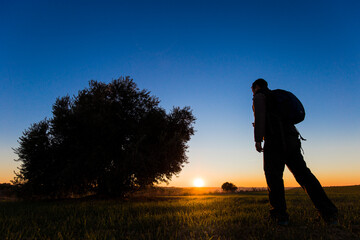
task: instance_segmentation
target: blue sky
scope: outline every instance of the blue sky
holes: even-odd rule
[[[356,150],[360,144],[360,99],[360,19],[359,14],[360,2],[356,1],[56,1],[1,1],[0,6],[0,114],[0,182],[9,181],[18,164],[11,148],[17,146],[17,140],[29,125],[51,116],[51,107],[57,97],[76,93],[87,86],[90,79],[108,82],[121,76],[130,75],[140,88],[146,88],[161,99],[161,106],[169,110],[174,106],[190,106],[198,120],[195,126],[197,132],[189,144],[189,162],[180,174],[169,185],[190,187],[194,178],[202,176],[207,186],[219,186],[226,181],[231,181],[240,186],[265,186],[262,168],[262,156],[255,152],[252,133],[252,95],[250,87],[254,80],[261,77],[269,81],[269,87],[289,90],[296,94],[304,104],[307,114],[305,121],[297,126],[308,141],[304,143],[305,159],[312,170],[324,185],[339,185],[360,184],[360,178],[356,172],[360,167]],[[289,186],[297,186],[288,171],[284,182]]]

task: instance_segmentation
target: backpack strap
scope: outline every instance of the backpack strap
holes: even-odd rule
[[[294,126],[296,130],[299,135],[299,136],[302,141],[306,141],[308,139],[303,138],[302,136],[296,127],[297,126]]]
[[[300,139],[301,140],[304,141],[306,141],[306,139],[302,137],[302,136],[296,127],[294,125],[295,129],[299,135]],[[300,148],[302,152],[302,154],[306,154],[305,153],[303,149],[301,143],[301,141],[300,142]]]

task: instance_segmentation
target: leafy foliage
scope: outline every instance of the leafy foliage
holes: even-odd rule
[[[194,132],[193,125],[195,119],[189,107],[180,108],[175,106],[168,115],[165,110],[159,106],[159,99],[150,95],[149,91],[139,90],[131,78],[127,77],[114,80],[108,84],[90,80],[89,88],[79,91],[78,95],[71,98],[67,96],[58,98],[53,106],[53,117],[32,125],[29,129],[25,131],[19,142],[20,146],[15,151],[22,163],[14,183],[22,185],[32,194],[44,194],[56,196],[65,196],[71,193],[82,193],[91,191],[102,194],[111,195],[121,195],[130,190],[156,183],[170,180],[173,175],[179,173],[187,160],[186,152],[188,147],[187,143]]]
[[[238,189],[237,188],[233,183],[226,182],[224,183],[223,183],[221,187],[223,191],[228,192],[234,192]]]

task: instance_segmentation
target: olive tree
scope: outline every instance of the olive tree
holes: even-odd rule
[[[172,176],[179,173],[187,160],[186,152],[188,148],[187,144],[194,132],[193,124],[195,120],[190,107],[175,107],[168,113],[159,105],[160,101],[147,90],[140,90],[132,79],[127,77],[114,80],[107,84],[102,82],[94,81],[89,81],[89,87],[78,92],[77,96],[72,97],[66,96],[58,98],[53,106],[53,117],[34,124],[27,129],[19,141],[19,147],[15,149],[15,153],[19,156],[18,160],[22,163],[15,178],[14,183],[22,186],[33,194],[60,196],[65,196],[72,193],[82,193],[91,191],[100,194],[120,196],[129,191],[141,187],[171,180]]]

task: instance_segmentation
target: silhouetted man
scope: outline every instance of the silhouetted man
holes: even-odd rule
[[[268,86],[267,82],[263,79],[258,79],[252,84],[253,98],[253,108],[255,120],[254,125],[254,129],[255,147],[258,152],[263,152],[264,162],[264,169],[268,187],[270,206],[271,204],[270,217],[280,225],[288,225],[289,218],[286,207],[283,178],[283,173],[285,164],[292,173],[297,181],[309,196],[323,219],[329,224],[333,225],[337,224],[337,207],[330,201],[319,182],[307,167],[305,162],[301,153],[301,148],[300,135],[294,125],[286,122],[282,120],[274,114],[275,105],[274,96]],[[264,139],[264,147],[261,146]]]

